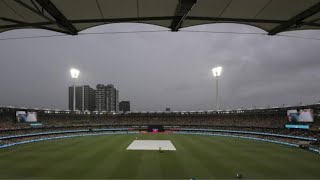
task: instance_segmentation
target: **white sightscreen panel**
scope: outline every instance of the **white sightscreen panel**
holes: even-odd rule
[[[254,19],[259,13],[270,1],[271,0],[243,0],[239,1],[237,0],[235,1],[231,1],[231,3],[225,8],[223,14],[222,12],[221,17],[236,18],[247,18]]]
[[[14,10],[18,16],[26,22],[32,23],[35,22],[44,22],[49,21],[44,18],[19,4],[12,0],[3,0],[3,2],[4,2]],[[35,8],[33,4],[32,4],[30,0],[28,0],[22,1],[30,6]],[[46,12],[45,14],[47,17],[52,19]]]
[[[227,7],[228,4],[230,0],[198,0],[196,4],[193,7],[190,13],[189,12],[189,16],[193,16],[210,17],[219,17],[220,15],[223,11],[225,7]]]
[[[293,0],[295,1],[289,0],[275,0],[270,3],[257,17],[257,18],[264,19],[266,19],[287,20],[304,11],[309,8],[316,3],[320,1],[318,0]]]
[[[135,0],[98,0],[102,13],[104,18],[134,18],[138,17],[138,16],[137,9],[138,11],[137,1]]]
[[[177,0],[139,0],[139,17],[150,17],[169,16],[174,16],[175,10],[177,5],[179,1]]]
[[[100,19],[102,18],[101,14],[99,10],[99,5],[98,7],[97,1],[93,0],[52,0],[52,1],[57,8],[64,14],[66,18],[70,20],[83,19]]]

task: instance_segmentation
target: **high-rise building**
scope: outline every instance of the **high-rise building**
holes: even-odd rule
[[[130,101],[121,101],[119,104],[119,111],[125,112],[129,112],[130,110]]]
[[[95,91],[94,89],[87,85],[83,86],[84,101],[83,104],[84,102],[83,110],[85,110],[94,111],[95,109],[95,98],[96,100],[95,95],[96,97]]]
[[[117,112],[119,111],[119,93],[117,89],[111,84],[107,85],[98,84],[97,86],[96,95],[95,106],[96,104],[96,111]]]
[[[119,112],[119,92],[120,91],[116,90],[116,103],[115,101],[116,107],[115,106],[116,110],[115,112]]]
[[[87,110],[91,111],[95,110],[95,90],[88,85],[84,85],[82,86],[75,86],[75,94],[76,92],[75,99],[75,106],[76,110],[84,111]],[[72,110],[73,110],[73,100],[74,90],[74,86],[70,86],[69,89],[69,109]]]
[[[106,108],[107,112],[118,112],[118,90],[116,90],[112,84],[110,84],[106,86]]]
[[[95,87],[98,89],[96,89],[95,106],[96,111],[106,111],[106,89],[104,85],[103,84],[99,84]]]
[[[96,90],[87,85],[79,86],[75,86],[76,96],[75,101],[76,99],[75,107],[76,105],[76,110],[83,111],[87,110],[91,111],[95,111],[118,112],[119,110],[119,91],[111,84],[110,84],[106,86],[102,84],[98,84],[96,87]],[[69,109],[72,110],[73,108],[73,96],[74,86],[70,86],[69,89]]]

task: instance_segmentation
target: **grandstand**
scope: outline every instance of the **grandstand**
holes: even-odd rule
[[[228,169],[238,168],[245,172],[244,176],[251,178],[317,178],[319,174],[312,170],[309,163],[318,162],[315,158],[311,161],[309,155],[320,152],[319,104],[305,106],[242,110],[214,111],[186,112],[154,112],[115,114],[82,114],[78,112],[7,107],[0,108],[0,152],[5,153],[0,157],[7,162],[14,157],[22,160],[26,158],[23,152],[17,155],[13,150],[22,148],[21,151],[31,151],[35,159],[33,163],[41,164],[45,158],[69,158],[69,156],[78,156],[79,148],[85,150],[89,157],[102,157],[102,154],[95,154],[95,148],[108,150],[114,148],[111,152],[116,151],[115,157],[131,159],[135,157],[155,158],[152,152],[144,153],[137,156],[133,151],[131,156],[124,152],[130,143],[137,139],[150,140],[157,143],[157,140],[166,140],[177,149],[175,156],[180,159],[191,157],[195,154],[200,161],[213,160],[206,167],[211,169],[211,173],[204,172],[201,164],[187,171],[200,178],[234,178],[232,174],[236,174],[240,172]],[[0,177],[31,178],[84,178],[87,174],[77,171],[77,167],[82,168],[88,168],[94,165],[98,160],[88,163],[77,158],[79,162],[72,165],[72,160],[68,163],[76,169],[70,169],[68,175],[47,171],[40,173],[35,169],[25,174],[22,168],[30,163],[26,161],[17,167],[21,168],[16,175],[1,162],[0,165],[5,171]],[[92,170],[98,172],[87,177],[108,178],[178,178],[185,175],[185,167],[177,164],[178,168],[171,168],[161,167],[161,171],[167,173],[155,175],[146,173],[134,174],[140,170],[130,172],[122,162],[118,169],[106,174],[101,170]],[[294,109],[313,109],[315,120],[310,123],[303,122],[298,125],[308,125],[310,129],[289,129],[285,127],[288,123],[287,110]],[[218,172],[215,166],[220,166],[222,162],[245,161],[250,158],[265,159],[264,162],[257,161],[256,168],[250,167],[250,163],[231,164]],[[37,112],[37,122],[18,122],[16,113],[22,111]],[[161,158],[165,163],[174,164],[170,158],[173,154],[165,151],[159,147],[159,153],[164,154]],[[299,164],[304,164],[299,174],[290,175],[291,169],[297,168]],[[296,163],[285,161],[279,162],[283,157],[296,158]],[[158,171],[158,166],[148,165],[143,168],[151,171]],[[273,168],[265,170],[266,163],[273,163]],[[190,158],[186,163],[197,163],[197,159]],[[117,163],[116,159],[106,157],[108,162]],[[194,147],[195,143],[200,147],[208,149],[205,153],[201,149]],[[291,149],[284,149],[278,146],[272,146],[272,144],[279,144]],[[53,162],[59,167],[63,161],[58,160]],[[84,140],[95,145],[86,147]],[[59,151],[61,155],[56,156],[52,149]],[[220,153],[214,160],[211,153]],[[268,151],[277,152],[277,156],[271,155]],[[278,168],[282,168],[283,173],[277,172]],[[107,164],[100,165],[104,167],[110,168]],[[259,145],[259,141],[268,143]],[[245,151],[254,151],[247,155]],[[240,157],[233,157],[236,152]],[[189,149],[195,151],[190,154]],[[299,152],[300,149],[308,152]],[[302,173],[311,170],[311,173]],[[241,156],[247,158],[241,160]],[[66,171],[62,167],[61,172]],[[26,145],[32,143],[31,147]],[[208,154],[204,157],[202,153]],[[262,172],[260,166],[264,167]],[[158,131],[153,131],[154,127]],[[76,141],[79,145],[75,146]],[[244,150],[245,146],[249,149]],[[112,143],[114,140],[117,144]]]
[[[146,112],[142,113],[136,112],[121,114],[92,114],[83,114],[74,112],[57,110],[47,110],[6,107],[0,108],[0,138],[3,143],[9,143],[13,141],[21,141],[26,139],[36,139],[45,136],[56,136],[68,134],[80,134],[109,131],[115,132],[118,131],[148,131],[148,126],[155,125],[163,126],[165,131],[174,132],[198,132],[227,134],[253,136],[258,136],[267,139],[275,139],[285,142],[291,141],[297,143],[297,140],[306,140],[312,143],[317,142],[320,137],[319,132],[320,128],[319,123],[318,114],[320,107],[319,103],[311,105],[290,107],[241,110],[215,111],[183,112]],[[315,118],[314,123],[298,123],[301,125],[308,125],[311,129],[289,129],[284,126],[288,124],[287,111],[291,109],[313,109]],[[39,117],[35,127],[34,123],[27,122],[23,123],[17,122],[16,111],[35,111]]]

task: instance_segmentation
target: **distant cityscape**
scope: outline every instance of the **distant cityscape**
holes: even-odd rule
[[[111,84],[106,85],[98,84],[95,89],[90,87],[89,85],[74,86],[69,86],[69,109],[71,110],[84,111],[82,112],[89,111],[94,111],[111,113],[126,112],[130,112],[130,101],[123,101],[119,102],[119,91]],[[75,108],[74,105],[74,93],[75,95]]]

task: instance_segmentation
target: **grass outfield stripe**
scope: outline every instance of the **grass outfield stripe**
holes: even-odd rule
[[[180,136],[179,140],[175,143],[177,146],[178,159],[182,165],[183,169],[184,167],[184,172],[186,172],[187,177],[212,177],[210,170],[209,170],[202,164],[201,159],[199,159],[195,156],[194,147],[197,146],[198,142],[196,141],[190,141],[190,136]]]
[[[57,173],[58,176],[54,178],[62,178],[66,176],[63,174],[67,174],[67,177],[73,178],[71,177],[81,178],[87,174],[89,172],[95,167],[95,164],[99,164],[99,160],[100,162],[104,157],[104,153],[102,152],[106,152],[113,147],[111,146],[116,143],[120,138],[119,136],[114,136],[116,137],[111,137],[107,139],[100,137],[96,137],[93,141],[93,143],[83,145],[83,146],[75,148],[71,151],[67,152],[66,156],[71,156],[71,157],[68,161],[67,167],[63,164],[59,164],[63,167],[63,170]],[[86,150],[89,147],[91,147],[91,151]],[[91,164],[91,166],[87,166],[85,165],[88,164]],[[86,164],[83,164],[81,163],[85,162]],[[77,152],[76,156],[74,153]],[[78,173],[81,172],[81,174]]]
[[[115,160],[114,159],[115,164],[113,164],[112,172],[108,178],[119,178],[123,179],[130,178],[135,178],[137,173],[138,165],[142,156],[136,153],[138,152],[134,151],[127,151],[126,149],[129,145],[134,139],[134,136],[124,136],[124,141],[118,149],[118,150],[114,156],[112,156]]]
[[[236,154],[228,153],[228,157],[235,159],[243,158],[242,162],[243,161],[246,161],[246,164],[241,166],[246,166],[246,168],[244,169],[252,169],[252,168],[256,169],[256,173],[250,173],[250,176],[247,178],[256,178],[263,177],[269,174],[264,174],[270,172],[276,165],[269,159],[279,158],[275,156],[271,156],[274,154],[278,154],[280,153],[275,153],[271,151],[266,151],[264,147],[264,149],[259,148],[259,145],[266,144],[265,142],[255,142],[251,140],[245,140],[243,141],[248,141],[249,144],[253,144],[256,148],[249,147],[251,148],[244,147],[236,141],[237,142],[231,141],[233,140],[229,138],[225,138],[225,143],[229,149],[233,147],[232,146],[228,146],[229,142],[233,142],[235,147],[242,151]],[[278,148],[285,148],[285,146],[271,144],[269,145],[274,146]],[[275,174],[279,175],[283,172],[278,172]],[[279,170],[284,168],[286,167],[279,167]],[[242,172],[245,171],[240,169],[238,169]],[[226,162],[231,162],[230,159]],[[261,157],[260,154],[264,154]],[[265,157],[269,157],[266,160]],[[255,155],[259,154],[259,156]],[[286,174],[282,174],[282,176],[284,175]]]
[[[248,161],[253,160],[255,159],[251,158],[251,154],[250,153],[246,153],[248,149],[238,145],[239,144],[232,141],[234,143],[230,143],[229,138],[221,137],[223,138],[217,137],[213,137],[209,138],[205,137],[200,137],[200,141],[204,142],[200,144],[200,148],[198,149],[202,149],[208,156],[212,156],[214,154],[218,156],[214,157],[216,159],[220,160],[220,163],[223,164],[229,165],[230,164],[238,164],[238,168],[234,169],[235,170],[240,170],[241,165],[243,164],[239,163],[239,158],[242,160],[246,159]],[[216,154],[211,152],[216,150],[217,149],[213,149],[201,148],[201,146],[205,145],[210,146],[217,147],[219,151],[218,150]],[[227,157],[221,156],[221,152],[228,155]],[[236,148],[237,145],[238,150],[235,154],[233,148]]]
[[[107,178],[113,178],[118,175],[123,175],[122,169],[117,168],[120,166],[120,167],[125,164],[126,165],[131,164],[127,162],[129,161],[125,161],[125,157],[124,159],[126,148],[133,139],[133,136],[129,135],[122,135],[121,137],[121,141],[118,142],[114,147],[110,153],[110,156],[107,157],[104,162],[108,164],[108,168],[106,168],[104,172],[106,174],[102,177]],[[130,169],[135,169],[135,167],[134,167]],[[133,157],[136,158],[140,158],[138,157]]]
[[[160,156],[165,156],[165,158],[160,157],[160,166],[162,177],[162,178],[179,179],[183,178],[184,179],[188,179],[188,176],[181,176],[187,174],[186,170],[185,170],[183,162],[180,161],[178,157],[178,155],[179,151],[167,151],[169,152],[165,152]]]
[[[59,140],[47,141],[49,143],[53,143],[56,149],[53,151],[48,151],[43,153],[40,157],[41,160],[37,167],[41,166],[45,168],[41,168],[33,174],[31,174],[30,178],[45,178],[48,173],[50,174],[54,174],[54,178],[61,177],[63,177],[65,173],[67,176],[70,176],[70,172],[66,173],[65,172],[69,169],[73,169],[72,161],[78,157],[76,156],[80,156],[87,152],[86,148],[84,147],[89,147],[96,143],[97,141],[96,139],[88,140],[85,139],[87,138],[81,139],[76,138],[74,139],[66,139],[65,143],[61,143],[64,142]],[[44,167],[43,164],[47,164]],[[69,142],[71,145],[67,144]]]
[[[223,141],[211,141],[211,138],[209,138],[201,136],[195,136],[196,139],[190,138],[189,139],[189,140],[198,142],[197,146],[193,147],[193,152],[195,152],[195,156],[199,159],[201,159],[201,162],[209,169],[213,176],[209,177],[200,177],[203,178],[220,178],[225,177],[225,173],[229,174],[231,175],[227,178],[233,178],[237,171],[235,171],[241,167],[241,166],[236,167],[238,168],[231,168],[230,164],[239,164],[232,158],[226,157],[221,155],[221,153],[229,154],[230,152],[230,147],[226,146],[221,142]],[[213,148],[208,148],[208,147],[212,147]],[[216,137],[211,137],[214,138]]]
[[[203,178],[234,178],[235,172],[239,172],[243,174],[245,178],[296,178],[309,178],[320,179],[320,156],[297,148],[291,148],[281,145],[250,140],[226,137],[190,135],[140,134],[133,135],[112,135],[71,138],[38,142],[29,144],[21,145],[0,150],[0,179],[7,178],[71,178],[75,179],[80,178],[95,178],[99,179],[114,178],[137,178],[141,179],[152,178],[161,178],[170,179],[174,178],[187,179],[194,177],[198,179]],[[160,153],[157,151],[126,151],[127,146],[137,137],[139,139],[150,139],[155,140],[159,139],[171,140],[177,151]]]
[[[137,162],[136,166],[138,166],[137,171],[136,178],[145,177],[147,177],[151,179],[159,178],[161,179],[162,177],[160,163],[160,154],[158,151],[146,151],[141,153],[141,157],[139,162]],[[163,154],[161,154],[161,155],[165,155]],[[148,169],[147,171],[145,170]]]
[[[274,161],[269,161],[262,156],[257,157],[251,154],[252,153],[247,153],[244,151],[237,153],[238,154],[228,152],[232,149],[232,146],[228,146],[229,143],[226,141],[233,140],[229,138],[213,137],[210,138],[206,137],[199,137],[198,142],[207,139],[207,141],[211,141],[215,143],[213,145],[219,148],[220,149],[226,154],[229,154],[226,156],[220,156],[224,158],[224,162],[226,162],[231,165],[232,165],[236,164],[231,160],[234,159],[239,159],[239,157],[243,157],[243,159],[239,164],[237,169],[241,172],[246,172],[241,170],[241,167],[246,166],[247,166],[246,169],[256,169],[257,172],[256,175],[253,173],[244,173],[246,174],[250,174],[251,176],[247,178],[255,178],[269,176],[273,177],[273,174],[269,174],[268,171],[269,172],[273,169],[277,173],[273,173],[276,175],[275,178],[279,175],[283,177],[290,177],[292,178],[297,177],[296,172],[299,172],[299,169],[293,173],[290,173],[290,175],[288,175],[282,171],[279,172],[279,170],[286,168],[282,166],[279,166],[279,168],[275,168],[274,169],[275,165]],[[207,148],[202,148],[201,145],[196,149],[193,151],[201,151],[197,154],[199,154],[198,158],[201,159],[201,155],[205,154],[205,149]],[[258,152],[269,157],[267,154],[278,154],[271,151],[266,151],[263,148],[263,152]],[[217,142],[220,144],[218,140],[216,139],[225,140],[225,145],[220,145],[217,146]],[[234,145],[240,147],[242,147],[238,145],[238,141],[233,141]],[[283,146],[275,145],[275,147],[280,148],[288,148]],[[220,165],[224,164],[223,161],[219,161],[218,163],[220,167]],[[251,149],[255,149],[250,146],[247,150]],[[312,155],[312,154],[308,152],[304,152],[310,154],[308,155]],[[204,159],[203,163],[205,164],[206,160]],[[217,162],[217,158],[213,161]],[[227,149],[222,147],[227,146]],[[217,167],[213,168],[217,170]],[[202,144],[206,144],[204,143],[199,143]],[[303,176],[306,177],[310,177],[308,176]],[[245,164],[242,162],[246,162]],[[230,174],[230,171],[229,173],[226,174]],[[259,162],[256,161],[261,161]]]
[[[226,158],[220,158],[225,156],[221,156],[221,152],[224,153],[228,154],[229,149],[226,148],[217,141],[213,143],[211,141],[207,141],[208,138],[207,138],[200,136],[194,136],[196,137],[191,137],[187,139],[190,141],[194,141],[198,143],[190,149],[192,150],[192,151],[194,155],[197,159],[201,160],[201,163],[211,172],[211,176],[201,176],[198,178],[218,178],[225,177],[226,172],[231,175],[227,178],[232,178],[235,176],[230,176],[235,174],[235,172],[228,166],[228,162]],[[212,147],[213,148],[208,148],[208,147]]]
[[[65,173],[69,168],[73,168],[72,165],[72,161],[87,152],[85,147],[89,147],[96,143],[97,140],[95,139],[87,141],[83,139],[84,143],[81,143],[77,138],[73,139],[76,140],[73,142],[79,142],[69,147],[69,145],[68,144],[60,143],[62,141],[54,141],[57,142],[56,147],[56,151],[63,150],[64,153],[54,154],[53,156],[49,154],[50,160],[51,158],[53,162],[49,163],[46,165],[46,169],[35,174],[36,179],[37,178],[45,178],[48,173],[54,175],[53,179],[54,178],[57,178],[64,174],[68,175],[69,177],[70,173]],[[68,142],[72,142],[70,143],[73,144],[71,139],[66,141]],[[64,149],[67,148],[66,150]]]
[[[14,177],[15,178],[30,178],[35,177],[33,176],[46,168],[46,167],[50,166],[50,158],[53,156],[57,156],[62,155],[63,159],[67,159],[63,156],[65,152],[66,151],[75,147],[73,146],[69,146],[64,149],[63,150],[54,143],[60,141],[49,141],[42,143],[26,144],[15,147],[10,147],[9,152],[13,149],[17,148],[19,153],[18,154],[16,150],[11,153],[18,155],[20,156],[14,156],[10,158],[12,166],[9,163],[5,165],[11,167],[15,167],[15,170],[19,172],[20,173],[14,173],[10,175]],[[53,147],[60,149],[59,151],[44,151],[42,150],[45,145],[50,145]],[[35,154],[33,153],[32,153],[35,148],[37,150],[41,152]],[[19,166],[14,166],[14,164],[16,164],[19,163]],[[1,167],[0,169],[3,169],[7,167],[5,167]],[[0,163],[0,166],[4,164]],[[52,149],[54,148],[49,148]]]
[[[81,160],[91,165],[89,167],[84,165],[81,169],[77,169],[77,171],[79,171],[83,170],[82,176],[76,177],[79,178],[88,178],[93,177],[99,174],[105,175],[105,171],[103,170],[110,168],[112,165],[112,163],[106,163],[110,157],[115,150],[116,152],[116,150],[119,145],[119,141],[120,143],[123,139],[123,136],[111,136],[108,140],[104,138],[99,138],[99,141],[95,145],[97,150],[89,155],[88,158],[82,159],[81,157],[79,162],[80,164]]]
[[[90,139],[89,141],[85,141],[86,137],[82,137],[78,138],[69,139],[61,140],[53,140],[47,141],[43,143],[34,143],[33,146],[28,146],[31,144],[25,145],[28,147],[32,147],[40,150],[41,152],[30,158],[37,160],[40,162],[37,164],[32,163],[28,157],[28,153],[22,155],[25,155],[19,159],[15,160],[16,161],[21,162],[27,165],[23,167],[22,171],[25,173],[19,173],[17,178],[27,178],[25,177],[34,178],[36,177],[41,178],[47,174],[53,173],[58,176],[62,176],[65,174],[61,170],[63,166],[65,171],[72,166],[66,167],[63,165],[65,164],[69,165],[72,160],[76,156],[73,154],[81,155],[86,152],[88,152],[86,148],[91,146],[97,143],[97,139]],[[55,148],[52,147],[50,151],[44,151],[42,150],[45,145],[50,145]],[[29,165],[35,171],[30,171],[28,167]],[[60,170],[55,173],[57,165],[60,169]],[[20,146],[25,146],[24,144]],[[28,148],[26,151],[28,152]]]
[[[162,166],[162,170],[164,175],[164,178],[179,179],[191,179],[189,178],[193,177],[188,174],[188,169],[184,167],[187,165],[181,160],[181,151],[184,151],[184,146],[180,143],[179,143],[183,137],[181,136],[176,136],[174,135],[170,137],[172,138],[168,138],[168,136],[164,136],[163,140],[164,139],[170,139],[173,145],[175,146],[176,150],[177,151],[168,152],[166,155],[167,159],[164,159],[167,161],[161,161],[163,162],[161,166]],[[190,157],[186,157],[184,158],[188,158]]]
[[[164,152],[162,156],[166,157],[160,159],[160,164],[163,178],[179,179],[183,178],[184,179],[189,179],[190,177],[186,174],[188,173],[186,169],[184,168],[185,164],[180,160],[179,155],[182,150],[181,146],[178,142],[180,141],[178,136],[171,136],[170,139],[176,149],[176,151],[174,151]],[[161,139],[169,139],[168,136],[163,136],[165,137]]]
[[[249,166],[245,169],[255,168],[256,169],[255,173],[250,173],[251,177],[248,178],[256,178],[268,176],[276,178],[280,175],[284,178],[295,178],[299,177],[302,178],[311,177],[315,177],[310,175],[310,173],[306,173],[302,177],[299,168],[291,168],[296,170],[289,173],[282,170],[287,169],[290,171],[290,169],[280,163],[273,163],[280,160],[281,162],[283,159],[287,162],[291,162],[293,158],[297,158],[298,157],[292,156],[291,152],[294,153],[305,153],[304,157],[305,156],[310,156],[314,157],[314,154],[295,148],[285,146],[276,144],[272,144],[264,142],[257,142],[250,140],[242,140],[247,142],[256,148],[252,148],[250,145],[246,150],[238,154],[241,156],[246,155],[247,163],[244,165]],[[307,161],[301,160],[297,163],[293,162],[288,165],[291,167],[298,167],[304,164],[307,166],[313,160],[311,159]],[[265,145],[268,145],[270,148],[265,148]],[[284,149],[290,152],[289,153],[282,150]],[[227,141],[231,141],[232,139],[228,138]],[[275,172],[270,174],[270,171],[274,171]],[[239,158],[237,155],[233,158]],[[235,145],[240,142],[236,141]],[[271,148],[274,150],[269,149]],[[228,156],[234,156],[230,155]],[[311,166],[314,167],[316,166]]]
[[[176,173],[175,175],[177,179],[180,175],[180,178],[187,179],[191,178],[192,177],[197,177],[197,174],[193,171],[197,171],[197,169],[194,165],[191,156],[189,156],[187,150],[193,144],[186,143],[185,144],[187,136],[174,135],[172,139],[173,143],[177,150],[176,153],[176,159],[175,159],[179,165],[175,168],[174,169]],[[182,173],[183,176],[181,176]]]

